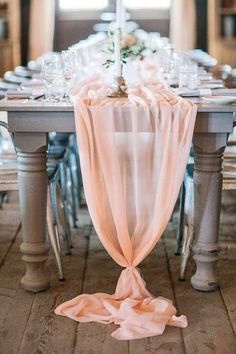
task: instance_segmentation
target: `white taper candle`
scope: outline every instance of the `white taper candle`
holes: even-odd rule
[[[124,13],[123,0],[116,0],[116,28],[122,28],[124,21],[123,22]]]
[[[116,30],[115,28],[114,39],[114,46],[115,64],[115,72],[117,77],[121,76],[121,52],[120,54],[121,49],[121,45],[120,30],[118,27]]]

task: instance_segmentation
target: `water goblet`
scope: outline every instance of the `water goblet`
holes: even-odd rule
[[[84,77],[84,70],[83,59],[81,54],[81,50],[80,47],[76,47],[69,50],[73,53],[74,59],[74,79],[75,83],[80,82]]]
[[[73,51],[69,50],[64,50],[66,51],[62,51],[61,55],[62,63],[62,71],[64,76],[65,84],[65,93],[64,98],[66,102],[70,102],[69,92],[71,90],[75,75],[75,56]]]
[[[41,73],[44,81],[45,91],[46,101],[48,102],[52,102],[53,100],[53,84],[61,70],[61,66],[60,55],[59,55],[55,53],[48,53],[44,55],[42,62],[42,71]]]

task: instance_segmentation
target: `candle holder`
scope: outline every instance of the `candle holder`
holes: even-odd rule
[[[118,76],[117,78],[116,76],[116,88],[112,93],[107,96],[110,98],[127,98],[128,96],[127,92],[127,88],[126,83],[123,77],[122,76]]]

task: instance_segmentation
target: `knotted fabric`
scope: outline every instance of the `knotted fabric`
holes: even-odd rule
[[[108,98],[102,83],[97,78],[96,82],[90,81],[78,90],[75,101],[75,119],[85,194],[91,218],[99,238],[110,256],[124,269],[121,274],[114,294],[110,295],[102,293],[81,295],[58,306],[56,310],[57,314],[66,316],[81,322],[115,323],[120,326],[111,336],[121,340],[141,338],[162,334],[166,325],[187,327],[186,316],[176,316],[176,310],[171,301],[161,297],[155,297],[149,293],[137,267],[156,245],[167,225],[175,204],[184,175],[190,149],[197,110],[195,105],[176,96],[161,85],[138,86],[130,89],[128,98]]]

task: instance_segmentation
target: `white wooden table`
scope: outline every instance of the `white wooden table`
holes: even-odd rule
[[[38,101],[21,101],[1,100],[0,105],[0,111],[6,111],[10,131],[14,133],[14,142],[17,150],[19,179],[19,192],[22,222],[23,242],[21,246],[22,258],[26,265],[26,272],[22,279],[22,284],[25,289],[37,292],[48,289],[50,282],[45,266],[48,255],[48,247],[45,242],[46,234],[47,175],[46,170],[47,140],[49,132],[75,132],[73,105],[60,103],[48,104]],[[194,182],[195,188],[195,235],[194,258],[197,267],[196,272],[191,279],[192,286],[197,290],[211,291],[217,289],[218,283],[215,273],[218,253],[218,237],[221,201],[222,179],[221,169],[224,150],[227,142],[228,134],[232,131],[236,106],[228,105],[224,106],[208,105],[199,104],[193,140],[195,155]]]

